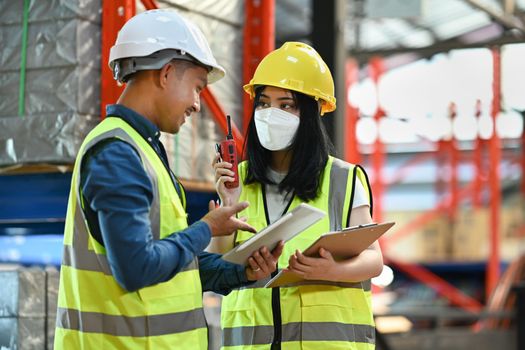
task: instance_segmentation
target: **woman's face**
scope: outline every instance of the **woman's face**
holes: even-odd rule
[[[271,107],[278,108],[282,110],[295,115],[299,117],[300,113],[299,107],[291,91],[289,90],[271,86],[268,86],[264,88],[256,105],[256,110],[260,110]]]

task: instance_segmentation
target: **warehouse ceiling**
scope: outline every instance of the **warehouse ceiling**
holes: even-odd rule
[[[485,47],[502,44],[525,42],[525,0],[347,0],[345,4],[344,39],[349,55],[364,63],[373,55],[381,55],[389,62],[388,67],[398,66],[422,58],[428,58],[438,53],[460,48]],[[309,41],[312,25],[312,2],[321,0],[276,0],[276,42],[277,46],[286,41],[294,40]]]

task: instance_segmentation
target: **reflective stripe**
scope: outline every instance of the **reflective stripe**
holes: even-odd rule
[[[374,344],[375,340],[375,328],[369,325],[355,324],[356,325],[333,322],[295,322],[282,325],[282,342],[303,341],[338,341],[367,343]],[[273,326],[257,326],[253,327],[246,327],[224,328],[223,333],[223,346],[235,346],[252,345],[271,344],[273,337]]]
[[[304,285],[327,285],[336,286],[344,288],[355,288],[362,289],[365,291],[371,291],[371,286],[370,279],[362,282],[345,282],[327,281],[323,281],[317,280],[313,281],[303,280],[303,281],[284,286],[287,287],[294,287]],[[244,289],[263,288],[267,282],[272,278],[270,276],[260,280],[259,280],[254,283],[238,288],[240,290]]]
[[[75,214],[75,230],[77,234],[74,235],[73,246],[65,246],[64,251],[64,265],[74,267],[78,269],[92,271],[99,271],[111,276],[111,272],[106,256],[102,254],[97,254],[87,249],[88,243],[87,221],[83,211],[79,209]],[[139,153],[153,186],[153,198],[149,213],[151,227],[153,239],[160,240],[160,211],[158,187],[158,180],[155,170],[142,150],[129,135],[124,130],[117,128],[104,133],[92,139],[85,145],[82,157],[86,154],[89,149],[102,140],[112,138],[119,138],[132,145]],[[179,271],[186,271],[198,268],[198,263],[196,258],[191,263]],[[80,188],[79,186],[77,198],[77,208],[81,208],[80,201]],[[77,175],[77,184],[80,184],[80,179],[81,169],[79,169]]]
[[[88,333],[102,333],[117,336],[123,336],[140,337],[166,335],[188,331],[200,328],[206,328],[206,322],[203,310],[204,309],[200,308],[185,312],[146,316],[141,316],[133,317],[117,315],[111,315],[93,312],[82,312],[78,310],[63,308],[59,307],[57,311],[57,321],[56,326],[60,328],[75,330]]]
[[[330,230],[332,231],[341,230],[343,227],[343,211],[345,199],[347,192],[347,185],[349,169],[348,164],[338,159],[334,159],[330,171],[329,193],[328,200],[329,206],[328,210]]]
[[[152,204],[149,211],[149,216],[153,238],[156,240],[160,239],[160,212],[157,175],[152,165],[142,150],[136,143],[130,135],[122,129],[118,128],[115,128],[99,135],[88,142],[83,149],[82,159],[90,148],[102,140],[113,138],[118,138],[130,144],[138,152],[145,167],[145,169],[152,183],[153,191],[153,197]],[[80,209],[80,178],[82,162],[79,162],[79,169],[77,175],[77,182],[78,187],[77,204]]]
[[[241,327],[228,328],[224,328],[222,333],[223,337],[223,346],[236,346],[249,345],[268,344],[272,343],[274,329],[273,325],[269,326]]]
[[[72,267],[79,270],[84,270],[97,272],[101,272],[107,275],[112,275],[106,255],[98,254],[88,250],[75,250],[71,245],[64,245],[63,258],[62,265]],[[194,270],[198,270],[198,263],[196,259],[193,259],[189,264],[182,268],[179,272]]]
[[[375,343],[375,329],[373,326],[360,324],[347,324],[335,322],[304,322],[302,323],[294,323],[283,325],[283,341],[296,341],[300,340],[305,341],[341,341],[367,343]]]
[[[68,245],[64,245],[63,257],[62,261],[62,265],[72,267],[79,270],[95,271],[104,273],[106,275],[112,275],[107,259],[105,255],[98,254],[90,252],[83,254],[78,250],[76,251],[72,246]]]

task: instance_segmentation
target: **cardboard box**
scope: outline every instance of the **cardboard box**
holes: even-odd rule
[[[398,212],[387,212],[384,221],[395,221],[396,225],[392,229],[384,238],[387,243],[386,250],[382,252],[388,257],[409,262],[436,262],[448,260],[451,253],[450,234],[450,226],[448,218],[442,214],[438,216],[418,227],[412,232],[388,244],[389,236],[395,237],[397,231],[403,231],[405,227],[425,213],[418,211],[400,211]]]

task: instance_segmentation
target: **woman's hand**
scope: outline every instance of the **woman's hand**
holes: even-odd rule
[[[289,258],[289,265],[287,269],[288,270],[295,273],[308,280],[323,280],[332,281],[337,280],[336,276],[338,275],[338,262],[336,262],[330,252],[322,248],[319,251],[320,257],[308,257],[304,255],[298,250]]]
[[[248,280],[251,281],[259,280],[267,277],[271,275],[271,273],[275,271],[277,267],[277,263],[279,258],[282,253],[284,245],[284,241],[280,241],[278,245],[274,248],[272,252],[270,253],[267,247],[263,247],[257,251],[254,252],[250,258],[248,258],[248,263],[249,265],[246,269],[246,275]]]
[[[238,201],[240,196],[242,185],[241,181],[239,181],[239,186],[236,188],[226,188],[225,182],[234,182],[234,173],[231,169],[233,164],[225,161],[220,161],[220,154],[216,153],[212,165],[214,169],[215,177],[215,187],[218,194],[221,200],[222,206],[230,206],[236,204]]]

